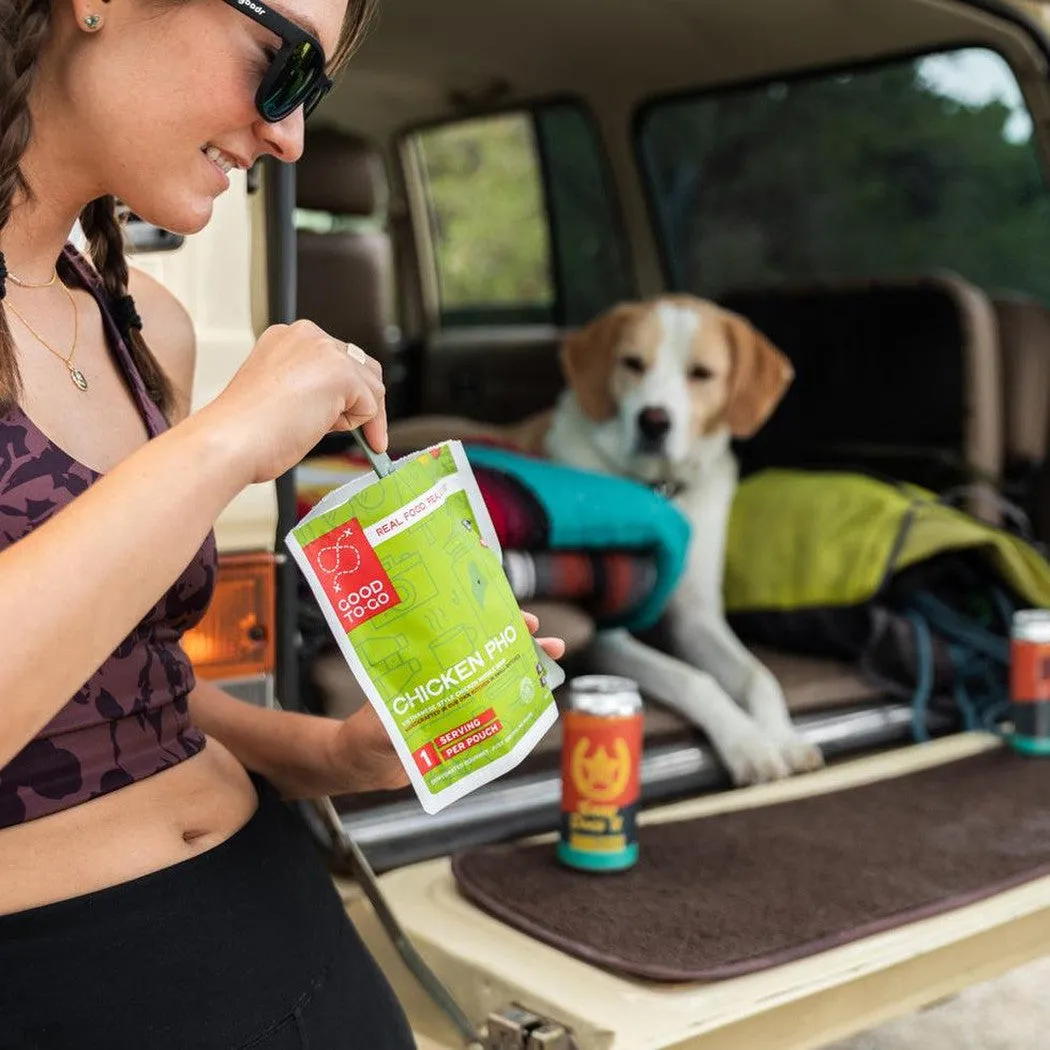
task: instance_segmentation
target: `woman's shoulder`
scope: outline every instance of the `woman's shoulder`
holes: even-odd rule
[[[143,323],[142,334],[161,367],[176,388],[179,402],[179,417],[187,413],[191,401],[196,355],[196,341],[192,320],[187,310],[171,291],[145,271],[130,266],[129,271],[128,291],[135,301],[137,311]]]

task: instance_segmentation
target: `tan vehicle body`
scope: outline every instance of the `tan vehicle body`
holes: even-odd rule
[[[635,278],[641,294],[662,292],[666,282],[632,146],[631,114],[637,102],[652,95],[978,41],[999,50],[1019,78],[1045,164],[1050,154],[1050,81],[1046,61],[1025,30],[990,11],[950,0],[747,0],[728,4],[714,0],[498,0],[454,0],[437,6],[420,0],[390,0],[360,55],[315,119],[366,135],[383,146],[394,187],[390,214],[411,229],[412,257],[399,263],[415,282],[401,304],[400,324],[407,335],[428,332],[440,352],[439,293],[418,161],[404,131],[460,114],[450,96],[481,99],[490,91],[500,107],[564,92],[583,96],[598,120],[622,210]],[[395,915],[475,1024],[509,1002],[519,1004],[571,1027],[580,1050],[714,1050],[728,1047],[791,1050],[815,1047],[915,1009],[1044,953],[1050,938],[1050,880],[1039,881],[970,907],[756,975],[705,986],[662,986],[624,979],[566,956],[484,915],[456,893],[447,859],[439,858],[388,872],[379,879]],[[201,406],[228,382],[269,317],[266,194],[250,191],[242,174],[221,201],[207,230],[170,251],[140,252],[134,262],[169,286],[194,316],[199,342],[196,403]],[[805,795],[917,768],[994,745],[990,738],[966,736],[856,759],[798,779],[650,808],[645,821],[673,820]],[[337,880],[354,919],[391,978],[410,1016],[421,1050],[453,1050],[464,1043],[397,957],[375,915],[352,880]],[[217,529],[222,554],[278,554],[278,509],[273,485],[245,491],[224,513]],[[1050,5],[1014,0],[1013,8],[1050,28]],[[542,344],[557,333],[541,325],[519,336]]]

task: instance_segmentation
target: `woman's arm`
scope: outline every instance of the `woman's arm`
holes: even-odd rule
[[[363,424],[373,447],[386,448],[385,419],[382,412],[382,387],[374,365],[350,360],[343,345],[311,325],[304,323],[268,329],[221,397],[131,455],[52,518],[0,553],[0,769],[50,720],[114,650],[185,569],[225,505],[248,483],[269,480],[288,469],[330,428],[346,429]]]
[[[266,776],[287,799],[308,798],[334,792],[338,785],[331,769],[333,744],[340,722],[304,714],[265,709],[240,701],[201,678],[190,697],[191,719],[206,734],[224,743],[246,768]],[[174,422],[190,414],[196,355],[196,342],[191,319],[179,302],[160,284],[140,270],[129,271],[129,289],[144,320],[143,334],[176,391]]]
[[[0,632],[0,697],[4,697],[0,747],[0,767],[47,722],[64,700],[68,700],[185,568],[224,506],[247,480],[247,469],[238,464],[236,447],[224,445],[206,426],[188,424],[153,441],[111,472],[51,520],[0,555],[0,623],[10,628]],[[195,348],[192,326],[184,309],[165,289],[146,275],[136,272],[130,287],[156,340],[155,353],[177,387],[179,419],[188,414]]]
[[[288,799],[304,799],[344,793],[384,790],[405,786],[409,781],[372,706],[367,704],[345,721],[314,715],[260,708],[231,696],[210,682],[200,680],[190,696],[190,717],[205,734],[222,742],[248,770],[264,775]]]
[[[377,714],[368,702],[346,720],[259,708],[234,698],[211,683],[198,679],[197,687],[190,695],[190,714],[197,727],[222,742],[245,767],[266,777],[289,799],[313,798],[328,795],[393,789],[407,785],[410,781]],[[553,659],[560,659],[566,650],[563,640],[555,638],[539,638],[539,643]],[[535,635],[540,623],[533,614],[523,614],[529,631]]]
[[[386,734],[370,707],[362,712],[347,728],[338,720],[292,712],[264,709],[241,701],[202,678],[190,697],[191,719],[205,734],[223,742],[245,767],[266,777],[289,799],[311,798],[329,794],[397,787],[407,782]],[[196,345],[191,319],[179,302],[164,287],[142,271],[131,270],[129,287],[145,325],[142,332],[177,393],[177,419],[189,414],[195,367]]]

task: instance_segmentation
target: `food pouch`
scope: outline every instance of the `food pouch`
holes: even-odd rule
[[[558,717],[552,690],[565,679],[562,670],[533,642],[505,574],[497,535],[460,442],[447,442],[401,460],[387,477],[363,476],[326,495],[285,539],[310,585],[345,658],[381,718],[425,811],[432,814],[518,765]]]

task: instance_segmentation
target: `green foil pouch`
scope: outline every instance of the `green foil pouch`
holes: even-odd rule
[[[432,814],[515,767],[546,733],[558,715],[552,692],[564,679],[563,671],[532,640],[505,573],[497,536],[461,444],[450,441],[400,460],[386,477],[363,476],[326,495],[286,537],[286,543],[308,581],[346,661],[381,718],[425,811]]]

